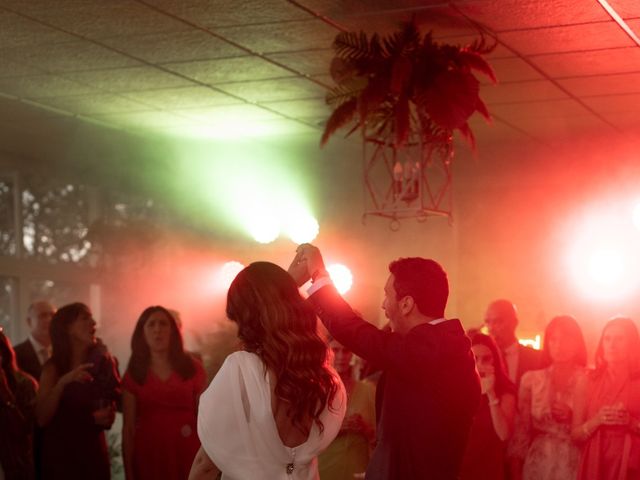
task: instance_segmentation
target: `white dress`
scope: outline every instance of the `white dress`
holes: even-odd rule
[[[339,387],[331,407],[324,410],[319,417],[325,427],[322,433],[314,422],[307,440],[293,449],[282,444],[272,412],[270,381],[262,362],[256,354],[242,351],[229,355],[210,385],[200,398],[197,427],[203,449],[221,471],[223,480],[318,480],[317,455],[329,445],[339,432],[346,409],[346,392],[338,376],[334,373]]]

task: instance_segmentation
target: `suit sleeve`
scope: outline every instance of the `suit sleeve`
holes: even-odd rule
[[[380,330],[357,315],[338,293],[332,285],[327,285],[311,295],[309,299],[321,320],[333,337],[359,356],[386,370],[394,370],[411,374],[417,364],[424,373],[442,366],[442,362],[449,356],[459,355],[468,351],[468,346],[458,343],[468,341],[464,335],[452,335],[450,339],[440,338],[440,335],[403,336],[393,332]]]

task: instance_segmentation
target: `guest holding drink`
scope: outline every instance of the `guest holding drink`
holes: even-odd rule
[[[550,321],[544,332],[543,361],[549,367],[539,370],[529,371],[523,375],[519,393],[519,413],[513,445],[514,452],[522,463],[522,479],[527,480],[560,480],[576,478],[579,460],[579,450],[571,437],[571,425],[575,402],[576,387],[584,379],[587,357],[586,348],[581,329],[576,320],[570,316],[557,316]]]
[[[583,443],[582,453],[578,475],[578,480],[627,480],[640,478],[640,339],[636,325],[630,318],[615,318],[607,323],[602,332],[596,352],[595,369],[578,384],[573,419],[573,437],[578,441]]]

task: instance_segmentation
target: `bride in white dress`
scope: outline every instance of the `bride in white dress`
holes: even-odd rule
[[[193,463],[189,480],[217,479],[221,472],[223,480],[318,480],[317,455],[330,444],[339,431],[346,410],[346,393],[338,375],[330,366],[328,348],[317,333],[317,321],[313,309],[300,295],[296,284],[286,271],[269,262],[255,262],[239,273],[229,288],[227,302],[227,317],[238,324],[238,333],[245,350],[231,354],[200,399],[198,418],[198,432],[202,445]]]

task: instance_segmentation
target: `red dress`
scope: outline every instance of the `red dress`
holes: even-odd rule
[[[143,386],[138,384],[126,373],[123,380],[123,388],[136,397],[136,426],[134,442],[133,465],[136,480],[187,480],[194,457],[200,446],[196,426],[197,404],[200,395],[204,389],[206,380],[205,372],[200,362],[194,361],[196,372],[192,378],[184,380],[174,371],[166,381],[161,380],[149,370]]]

